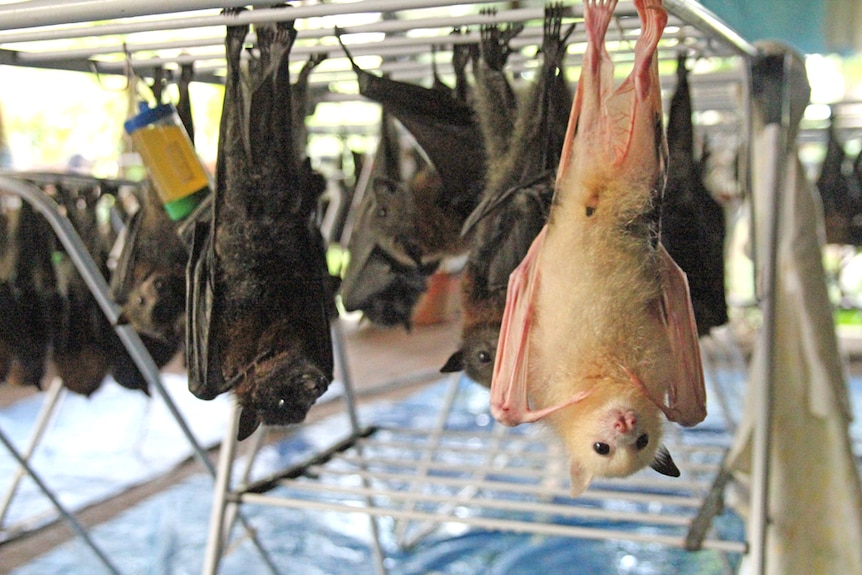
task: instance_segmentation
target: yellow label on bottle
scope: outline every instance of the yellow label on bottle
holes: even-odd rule
[[[207,176],[182,127],[178,125],[151,125],[135,130],[131,135],[133,143],[149,173],[157,192],[164,204],[170,203],[206,188],[209,184]]]

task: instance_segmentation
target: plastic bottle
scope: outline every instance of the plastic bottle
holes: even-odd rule
[[[175,221],[184,219],[210,193],[210,183],[206,172],[195,152],[191,142],[178,116],[174,104],[163,104],[151,109],[145,103],[141,103],[138,115],[126,121],[124,126],[143,162],[170,218]]]

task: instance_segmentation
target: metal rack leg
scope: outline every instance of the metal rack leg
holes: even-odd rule
[[[95,543],[90,537],[86,530],[71,513],[67,511],[37,473],[29,464],[27,460],[18,452],[2,430],[0,428],[0,440],[12,456],[33,480],[37,486],[45,495],[69,524],[73,531],[90,547],[100,560],[111,573],[115,575],[120,575],[120,573],[107,556]]]
[[[411,492],[420,488],[423,480],[427,477],[433,457],[434,449],[438,446],[459,390],[459,384],[462,373],[458,372],[449,375],[449,383],[437,421],[428,439],[429,444],[416,469],[416,480],[411,483],[410,488]],[[405,520],[398,523],[396,530],[396,539],[399,546],[404,547],[411,545],[414,541],[408,539],[407,530],[410,524],[410,520]],[[405,511],[409,513],[415,506],[415,501],[411,500],[405,504]]]
[[[43,404],[34,426],[30,440],[20,455],[28,462],[43,436],[52,415],[64,390],[60,378],[54,378],[48,390],[45,394]],[[0,527],[2,525],[20,482],[27,472],[25,466],[19,466],[0,504]]]
[[[342,375],[344,391],[344,397],[351,424],[351,429],[354,435],[360,434],[361,430],[355,394],[347,358],[345,339],[343,333],[343,327],[340,319],[336,319],[332,325],[332,334],[335,359]],[[385,554],[382,547],[379,528],[376,518],[372,515],[368,514],[369,527],[373,541],[372,552],[376,575],[387,575],[385,564]],[[363,474],[362,483],[364,488],[370,488],[370,482]],[[373,504],[370,498],[365,498],[365,506],[370,508]],[[362,447],[358,444],[356,448],[358,455],[362,458]]]
[[[108,321],[115,326],[115,331],[138,369],[149,385],[156,390],[192,447],[196,456],[212,476],[216,477],[216,470],[207,453],[197,440],[162,383],[159,369],[144,345],[139,335],[129,326],[116,325],[121,314],[119,308],[113,300],[108,284],[87,250],[79,235],[67,218],[60,214],[56,202],[39,188],[29,183],[0,175],[0,188],[20,197],[32,205],[49,223],[70,257]],[[277,573],[269,557],[245,519],[240,514],[239,519],[249,533],[253,543],[258,549],[266,562]]]
[[[226,537],[225,528],[225,520],[227,505],[227,496],[230,489],[230,477],[236,449],[236,436],[238,425],[240,409],[235,402],[231,407],[226,427],[226,433],[219,452],[219,459],[215,481],[214,494],[209,526],[208,536],[202,572],[203,575],[213,575],[217,572]]]

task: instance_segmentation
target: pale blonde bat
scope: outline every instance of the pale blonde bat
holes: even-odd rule
[[[569,122],[549,220],[510,279],[491,391],[492,414],[502,423],[513,425],[545,419],[563,442],[570,456],[573,496],[585,490],[595,476],[626,476],[648,465],[667,475],[679,476],[679,472],[661,441],[664,416],[687,427],[699,423],[706,416],[704,384],[697,333],[685,275],[658,241],[658,217],[665,176],[667,151],[662,124],[661,96],[655,52],[668,17],[659,0],[635,0],[643,31],[636,44],[634,69],[618,88],[613,87],[613,65],[603,43],[617,0],[585,0],[585,17],[588,45]]]

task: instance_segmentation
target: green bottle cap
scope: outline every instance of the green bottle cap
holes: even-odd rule
[[[197,206],[210,192],[209,188],[205,187],[198,191],[186,196],[164,204],[164,207],[171,220],[176,221],[182,220],[190,214]]]

